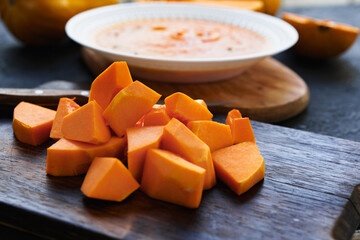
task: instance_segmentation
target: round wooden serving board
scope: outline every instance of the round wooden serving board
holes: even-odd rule
[[[140,79],[136,79],[136,75],[132,74],[135,79],[139,80],[162,95],[164,98],[172,93],[180,91],[195,99],[203,99],[208,103],[209,107],[212,111],[225,113],[234,108],[239,109],[243,116],[247,116],[253,120],[272,123],[279,122],[290,118],[300,113],[307,107],[309,100],[309,90],[303,79],[290,69],[278,61],[272,58],[268,58],[255,65],[245,72],[231,79],[215,82],[190,84],[158,82],[154,81],[147,81]],[[83,48],[82,53],[83,58],[90,71],[96,76],[104,70],[112,63],[108,60],[89,49]],[[131,72],[131,65],[129,67]]]

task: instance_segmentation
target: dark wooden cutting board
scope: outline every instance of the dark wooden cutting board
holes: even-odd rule
[[[0,117],[0,223],[5,225],[32,232],[44,237],[63,239],[115,239],[119,238],[134,239],[318,239],[349,239],[359,223],[360,199],[360,188],[355,186],[360,183],[360,143],[252,121],[258,145],[265,159],[266,167],[266,178],[242,196],[237,196],[220,182],[212,189],[204,192],[202,203],[198,209],[193,210],[149,198],[138,190],[122,203],[109,202],[85,198],[79,190],[84,176],[72,177],[53,177],[45,175],[46,148],[54,142],[50,141],[40,147],[31,147],[17,141],[12,134],[11,119]]]

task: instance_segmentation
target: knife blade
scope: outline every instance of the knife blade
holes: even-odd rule
[[[84,105],[88,102],[89,92],[88,90],[74,90],[52,89],[44,89],[36,88],[32,89],[24,88],[0,88],[0,105],[3,106],[15,107],[19,103],[22,101],[33,103],[39,105],[50,108],[56,108],[61,97],[74,98],[76,102],[80,105]],[[218,112],[225,112],[229,110],[227,109],[234,108],[232,104],[225,102],[206,102],[208,107],[211,111]],[[162,104],[165,102],[161,100],[157,103]]]
[[[34,88],[36,89],[10,88],[0,88],[0,104],[2,105],[15,106],[22,101],[24,101],[51,108],[56,107],[58,103],[60,98],[64,97],[71,98],[75,98],[77,103],[81,105],[85,104],[88,100],[89,94],[89,90],[73,90],[51,89],[40,89]]]

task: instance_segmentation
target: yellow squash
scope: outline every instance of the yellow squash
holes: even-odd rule
[[[26,44],[33,45],[49,45],[54,44],[62,40],[66,37],[65,30],[65,24],[71,17],[80,12],[93,8],[106,5],[118,3],[118,0],[0,0],[0,15],[4,23],[8,29],[17,39]]]

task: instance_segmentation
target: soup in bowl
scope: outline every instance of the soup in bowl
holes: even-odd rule
[[[285,50],[293,45],[297,40],[297,32],[293,27],[280,19],[263,14],[244,10],[179,3],[127,3],[98,8],[81,13],[73,17],[66,25],[66,31],[69,37],[97,55],[109,63],[116,61],[127,61],[132,73],[136,78],[159,81],[192,83],[218,81],[236,76],[262,59]]]

